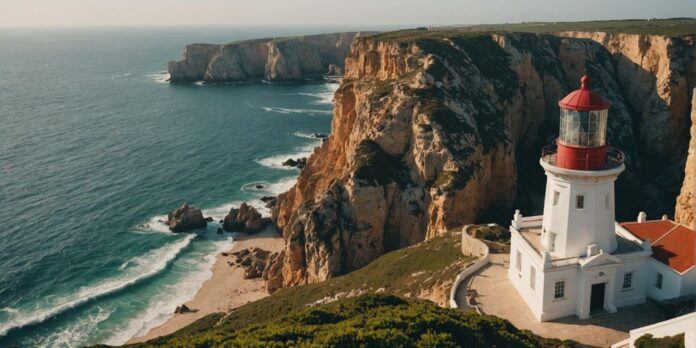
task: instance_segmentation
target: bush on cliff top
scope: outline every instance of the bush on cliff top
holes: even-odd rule
[[[489,316],[482,316],[469,312],[439,307],[429,302],[403,299],[392,295],[371,294],[341,300],[328,304],[306,308],[292,314],[265,323],[251,325],[236,331],[220,332],[176,338],[166,343],[171,346],[204,347],[221,345],[235,347],[293,347],[297,346],[320,347],[346,347],[351,346],[376,347],[571,347],[574,343],[540,338],[528,331],[519,330],[506,320]]]

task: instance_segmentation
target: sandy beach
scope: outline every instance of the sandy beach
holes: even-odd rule
[[[184,304],[195,312],[180,314],[175,314],[165,323],[150,330],[146,335],[132,338],[127,343],[134,343],[143,342],[154,338],[172,333],[209,314],[217,312],[228,312],[232,309],[268,296],[262,278],[250,279],[243,279],[244,269],[236,265],[230,266],[227,261],[233,259],[219,254],[213,266],[211,278],[205,281],[192,300]],[[239,235],[232,248],[226,252],[230,253],[249,248],[256,247],[273,252],[280,252],[283,247],[283,240],[276,230],[267,230],[251,236]]]

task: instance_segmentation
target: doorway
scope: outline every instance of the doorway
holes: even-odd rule
[[[591,290],[590,308],[590,312],[598,310],[603,310],[604,306],[605,286],[606,283],[601,283],[597,284],[593,284]]]

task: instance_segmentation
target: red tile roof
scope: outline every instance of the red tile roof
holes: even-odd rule
[[[696,231],[690,229],[686,227],[667,220],[659,220],[657,221],[647,221],[642,223],[634,222],[620,223],[621,226],[637,237],[643,240],[649,239],[651,240],[653,252],[652,257],[657,260],[668,266],[679,273],[683,273],[696,265]]]

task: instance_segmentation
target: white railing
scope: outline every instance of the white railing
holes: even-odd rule
[[[459,286],[470,276],[479,270],[490,262],[490,254],[489,247],[481,241],[467,234],[467,229],[470,225],[462,227],[462,253],[468,256],[473,253],[477,253],[478,259],[457,275],[452,287],[449,298],[449,303],[451,308],[459,308],[456,298]],[[473,306],[480,315],[482,313],[477,306]]]
[[[517,229],[533,227],[538,227],[542,225],[543,219],[543,215],[525,217],[521,214],[519,210],[516,210],[511,224],[513,228]]]

